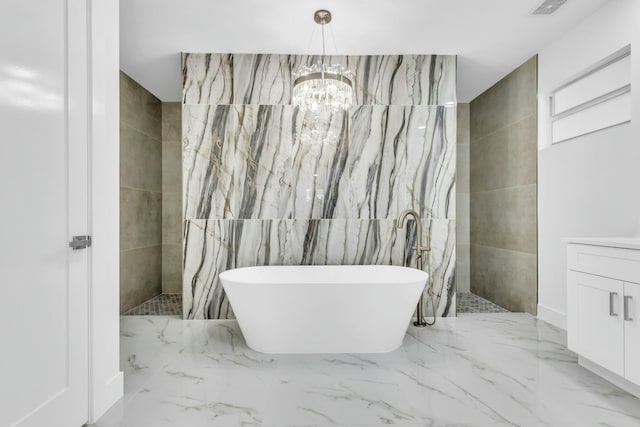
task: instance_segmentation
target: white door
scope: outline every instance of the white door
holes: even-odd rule
[[[640,284],[628,283],[624,282],[624,303],[625,345],[625,378],[636,384],[640,384]]]
[[[624,336],[622,300],[623,302],[623,282],[598,276],[576,272],[571,272],[569,286],[575,286],[577,307],[577,344],[579,354],[619,375],[624,375]]]
[[[0,426],[79,427],[88,419],[88,288],[87,250],[71,250],[68,245],[72,235],[87,235],[87,103],[87,51],[86,2],[75,0],[1,0],[0,5],[0,282],[2,291],[0,297]]]

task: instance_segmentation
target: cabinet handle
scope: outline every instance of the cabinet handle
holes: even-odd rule
[[[624,296],[624,320],[627,321],[633,321],[629,314],[629,303],[632,299],[632,296]]]
[[[614,312],[614,298],[617,297],[618,293],[616,292],[610,292],[609,295],[609,315],[612,316],[618,316],[618,314]]]

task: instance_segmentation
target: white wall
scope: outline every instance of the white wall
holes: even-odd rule
[[[564,238],[579,236],[629,236],[635,232],[640,215],[640,81],[640,0],[612,0],[566,34],[540,52],[538,61],[539,71],[538,102],[539,107],[538,166],[539,268],[538,317],[561,327],[566,328],[566,259]],[[632,122],[551,146],[548,117],[549,93],[583,70],[629,44],[632,44]]]
[[[93,422],[123,396],[123,376],[119,366],[119,31],[119,3],[112,0],[92,0],[90,4],[91,14],[90,32],[91,46],[91,96],[92,102],[90,170],[91,174],[91,211],[90,215],[92,235],[94,243],[91,250],[91,303],[90,384],[90,422]]]

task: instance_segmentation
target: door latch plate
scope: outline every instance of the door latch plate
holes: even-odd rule
[[[74,250],[85,249],[91,246],[91,236],[83,235],[79,235],[81,236],[74,236],[73,235],[72,240],[69,244],[69,248],[70,247]]]

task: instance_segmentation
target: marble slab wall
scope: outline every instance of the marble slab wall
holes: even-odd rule
[[[430,239],[432,250],[425,265],[437,297],[435,313],[439,316],[455,315],[456,60],[454,56],[411,55],[330,57],[329,62],[343,64],[355,73],[354,106],[344,113],[314,117],[291,106],[292,74],[295,69],[318,60],[315,56],[232,54],[183,54],[182,140],[183,146],[183,286],[185,319],[234,318],[217,275],[227,269],[257,265],[371,264],[415,265],[410,249],[416,236],[413,222],[400,231],[394,224],[401,211],[412,207],[421,214],[425,239]],[[435,311],[428,300],[424,311],[430,315]]]

